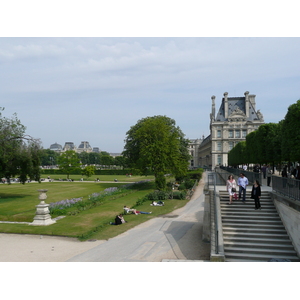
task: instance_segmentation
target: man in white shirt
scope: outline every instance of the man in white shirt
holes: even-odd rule
[[[237,183],[239,187],[239,201],[241,198],[241,193],[243,193],[243,203],[245,203],[246,199],[246,188],[249,183],[248,180],[243,173],[241,173],[239,178],[238,179],[238,183]]]

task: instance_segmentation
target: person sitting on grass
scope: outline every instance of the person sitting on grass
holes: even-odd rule
[[[149,205],[154,206],[164,206],[164,202],[160,201],[156,202],[157,201],[151,201],[153,202]]]
[[[143,214],[150,214],[153,212],[149,212],[137,211],[136,209],[132,209],[126,206],[123,207],[123,208],[126,213],[128,214],[130,212],[136,214],[134,215]]]
[[[123,216],[124,215],[120,214],[116,216],[114,224],[113,222],[110,222],[110,225],[120,225],[125,223],[128,221],[125,221]]]

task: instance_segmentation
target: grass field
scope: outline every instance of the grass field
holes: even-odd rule
[[[143,211],[152,211],[152,215],[126,215],[125,219],[128,223],[117,226],[108,225],[110,221],[114,221],[116,215],[123,212],[123,206],[126,205],[130,207],[134,205],[138,199],[143,197],[154,189],[154,182],[149,182],[140,189],[136,189],[123,193],[117,197],[112,196],[101,205],[84,211],[76,215],[68,215],[64,218],[59,220],[54,224],[47,226],[32,226],[25,224],[16,224],[0,223],[0,232],[5,233],[10,233],[37,234],[76,237],[82,240],[91,239],[107,239],[117,235],[149,219],[159,215],[165,214],[185,205],[188,200],[166,200],[164,207],[154,207],[150,206],[150,200],[144,203],[136,209]],[[121,183],[87,182],[78,182],[49,182],[20,184],[0,185],[0,221],[28,222],[32,222],[35,215],[36,208],[35,207],[40,201],[38,198],[38,189],[48,189],[46,203],[56,202],[62,200],[80,197],[87,199],[89,195],[95,192],[99,192],[109,187],[120,186],[125,185]],[[145,177],[127,178],[131,181],[146,179]],[[114,176],[120,181],[122,181],[122,176]]]
[[[133,182],[148,179],[154,179],[154,176],[134,176],[130,177],[125,175],[94,175],[88,178],[86,176],[76,175],[70,175],[69,178],[74,180],[75,181],[80,181],[82,177],[84,182],[85,181],[95,181],[98,177],[100,181],[114,181],[114,179],[116,179],[121,182]],[[60,179],[66,180],[67,177],[64,175],[59,175],[53,174],[53,175],[42,175],[41,177],[42,179],[46,179],[50,176],[50,178],[58,181]]]

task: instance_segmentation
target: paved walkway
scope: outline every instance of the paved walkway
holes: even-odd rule
[[[107,241],[105,240],[80,242],[76,239],[60,237],[32,235],[6,234],[0,234],[0,262],[62,262],[66,261],[79,262],[145,262],[174,261],[208,261],[210,252],[210,244],[202,242],[202,225],[204,210],[203,180],[201,180],[192,198],[185,206],[166,215],[154,218],[135,227],[122,234]]]

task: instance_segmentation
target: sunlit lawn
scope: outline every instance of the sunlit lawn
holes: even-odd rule
[[[80,181],[82,177],[83,181],[94,181],[98,179],[101,181],[113,181],[116,179],[121,182],[134,182],[147,179],[153,180],[155,176],[131,176],[131,177],[124,175],[92,175],[91,177],[87,178],[86,176],[76,175],[70,175],[69,178],[72,179],[76,181]],[[40,178],[47,179],[49,175],[51,179],[57,180],[61,179],[64,180],[68,179],[66,175],[59,175],[53,174],[48,175],[42,174]]]
[[[95,192],[99,192],[109,187],[124,185],[120,183],[98,183],[90,182],[92,183],[70,182],[43,182],[41,183],[27,183],[24,185],[18,183],[14,183],[10,185],[0,185],[0,221],[5,221],[32,222],[36,210],[35,206],[41,201],[38,198],[39,194],[37,190],[40,189],[48,189],[46,203],[56,202],[62,200],[80,197],[86,198],[89,195]]]
[[[147,184],[142,190],[135,190],[124,196],[106,201],[101,205],[82,212],[74,216],[68,215],[64,218],[59,220],[54,224],[47,226],[32,226],[24,224],[14,224],[0,223],[0,232],[53,235],[76,237],[83,239],[107,239],[117,235],[153,217],[170,212],[186,204],[187,200],[166,200],[164,207],[152,207],[149,200],[136,209],[143,211],[152,211],[152,215],[126,215],[125,219],[128,223],[118,226],[109,225],[109,221],[113,221],[116,215],[123,212],[123,205],[133,206],[137,200],[154,190],[154,182]],[[94,192],[99,192],[109,187],[125,185],[120,183],[76,182],[44,182],[40,184],[36,183],[3,185],[0,186],[0,221],[32,222],[36,211],[35,205],[39,204],[38,194],[37,189],[48,189],[46,203],[56,202],[61,200],[82,197],[86,198]],[[146,179],[144,177],[139,179]]]

